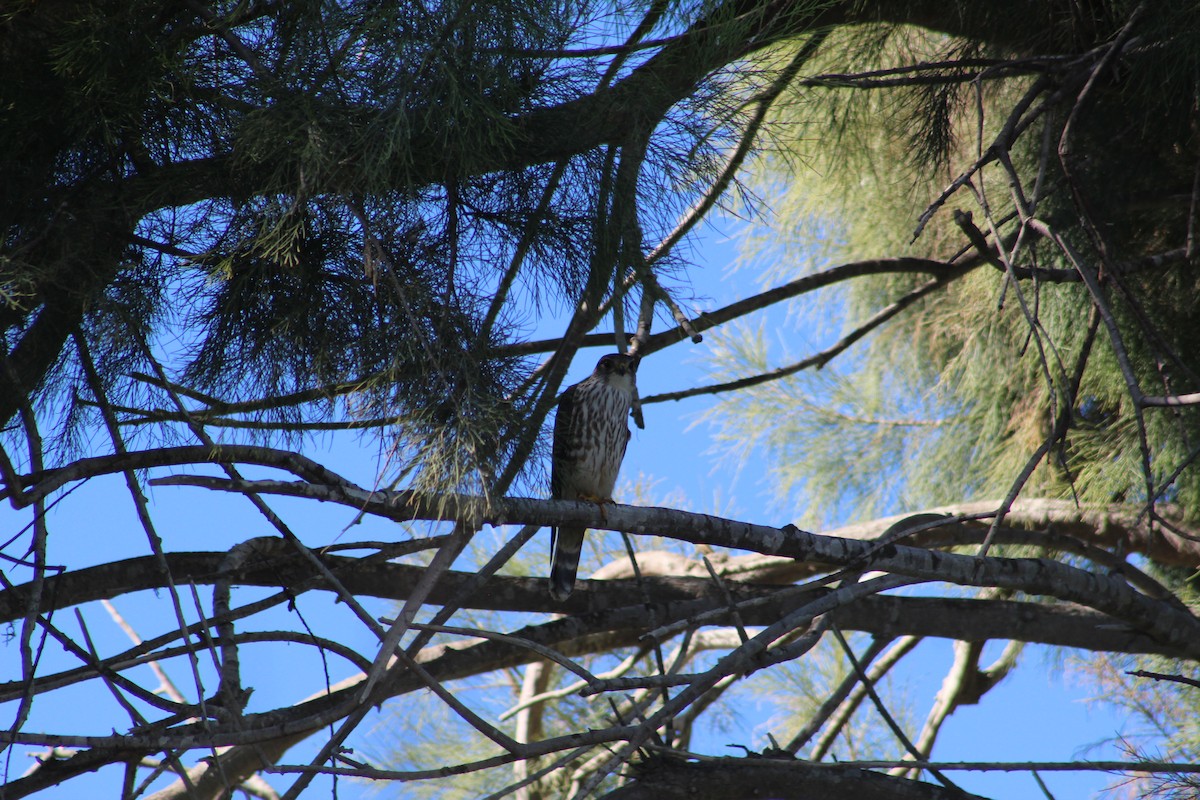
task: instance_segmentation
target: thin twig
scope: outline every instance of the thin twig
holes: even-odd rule
[[[921,755],[890,713],[874,688],[874,684],[864,670],[838,627],[834,624],[831,628],[834,635],[879,714],[904,748],[916,759],[922,759]],[[924,768],[937,780],[949,789],[962,791],[958,787],[935,768]]]
[[[1200,680],[1180,675],[1167,674],[1143,670],[1136,670],[1134,671],[1126,671],[1125,674],[1136,677],[1149,678],[1160,681],[1176,682],[1196,688],[1200,688]]]
[[[798,362],[763,373],[729,381],[672,392],[658,394],[642,398],[643,405],[668,401],[676,401],[695,396],[716,394],[739,390],[787,377],[803,370],[815,367],[820,368],[872,331],[924,297],[942,288],[966,272],[959,272],[948,278],[938,277],[905,294],[886,307],[876,312],[872,317],[831,346]]]

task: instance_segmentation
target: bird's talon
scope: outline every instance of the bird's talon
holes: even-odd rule
[[[602,521],[607,522],[605,507],[606,504],[616,504],[612,498],[606,498],[593,495],[580,495],[578,499],[582,501],[590,502],[596,504],[599,508]]]

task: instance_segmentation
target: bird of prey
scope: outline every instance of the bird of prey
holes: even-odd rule
[[[611,496],[630,435],[627,421],[634,398],[637,357],[620,354],[607,354],[599,360],[591,376],[567,389],[560,398],[554,427],[551,472],[551,499],[586,500],[598,503],[612,502]],[[551,527],[550,595],[560,602],[568,597],[574,585],[586,527]]]

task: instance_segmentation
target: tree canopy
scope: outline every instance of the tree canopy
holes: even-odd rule
[[[1200,381],[1197,227],[1200,220],[1200,11],[1193,2],[729,0],[699,2],[173,3],[15,0],[0,10],[0,421],[0,475],[9,518],[0,612],[11,633],[0,700],[10,712],[4,796],[23,797],[120,764],[123,797],[278,796],[259,774],[274,772],[295,798],[321,773],[391,781],[406,791],[495,796],[722,796],[749,784],[777,796],[966,797],[931,756],[942,722],[1015,669],[1023,643],[1079,649],[1099,680],[1145,712],[1150,692],[1174,701],[1150,710],[1165,754],[1106,765],[1166,798],[1195,790],[1200,622],[1195,615]],[[689,341],[713,354],[712,382],[642,397],[633,412],[694,397],[720,397],[709,413],[733,458],[771,458],[791,524],[780,527],[669,508],[544,501],[548,423],[571,362],[616,347],[652,365]],[[787,736],[754,759],[690,754],[694,727],[734,686],[789,673],[795,663],[810,671]],[[688,308],[689,244],[721,207],[755,221],[749,245],[765,286],[699,315]],[[139,557],[80,564],[71,544],[88,531],[55,529],[53,508],[107,475],[122,478],[146,541]],[[161,536],[146,488],[172,485],[199,497],[244,496],[269,533],[203,552]],[[921,730],[904,732],[875,685],[926,636],[955,641],[955,664]],[[562,604],[519,552],[543,526],[589,524],[610,561]],[[447,723],[399,744],[394,765],[345,750],[372,710],[384,702],[403,718],[442,713]],[[38,706],[78,690],[113,695],[124,714],[101,732],[30,725]],[[97,648],[80,611],[129,593],[158,612],[128,648]],[[320,654],[309,698],[255,699],[244,674],[269,674],[286,642]],[[787,359],[738,324],[786,302],[821,349]],[[328,435],[386,453],[373,485],[354,483],[315,457]],[[319,542],[295,535],[295,520],[324,502],[342,514]],[[839,735],[877,760],[842,764],[825,760]],[[339,619],[270,616],[335,597]],[[363,519],[389,525],[388,541],[350,541],[346,530]],[[44,748],[28,773],[11,765],[14,748]],[[195,685],[181,690],[146,664],[189,672]],[[999,660],[981,667],[986,642],[1007,642]],[[382,623],[371,602],[399,602]]]

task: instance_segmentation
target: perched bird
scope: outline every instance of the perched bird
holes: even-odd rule
[[[598,503],[612,502],[611,496],[630,435],[627,422],[634,397],[638,357],[609,353],[599,360],[591,376],[567,389],[560,398],[554,427],[551,472],[551,499],[586,500]],[[552,527],[550,593],[554,599],[561,601],[568,597],[574,585],[586,527]]]

